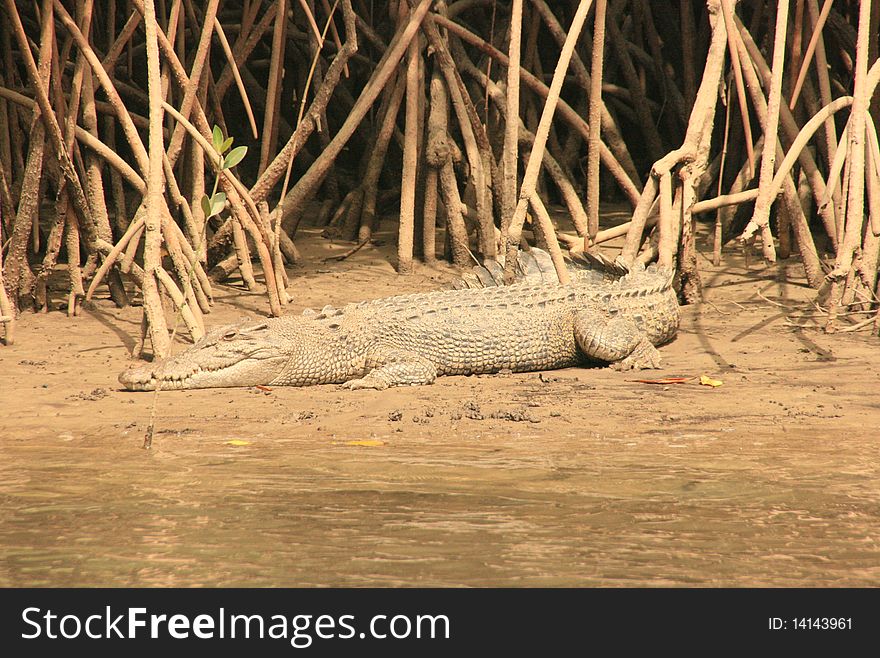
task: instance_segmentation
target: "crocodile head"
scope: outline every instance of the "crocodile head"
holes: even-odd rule
[[[158,387],[162,390],[265,385],[270,383],[280,375],[290,356],[278,347],[277,335],[274,341],[268,323],[244,320],[238,323],[217,328],[211,331],[189,348],[174,356],[152,363],[129,368],[119,376],[119,381],[126,389],[138,391],[154,390]]]

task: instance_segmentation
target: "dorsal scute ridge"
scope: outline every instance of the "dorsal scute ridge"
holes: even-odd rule
[[[350,303],[341,308],[325,307],[319,311],[309,309],[303,310],[303,316],[318,320],[337,317],[354,311],[388,309],[407,314],[413,309],[436,311],[440,306],[447,308],[464,308],[476,305],[484,307],[500,308],[516,306],[527,307],[559,303],[566,300],[571,295],[605,301],[618,297],[633,298],[659,293],[669,289],[672,283],[672,271],[653,264],[646,267],[639,263],[627,267],[604,256],[577,254],[568,264],[573,275],[571,283],[565,286],[551,285],[558,280],[547,253],[534,248],[525,253],[526,269],[534,268],[543,273],[538,277],[531,276],[517,281],[511,286],[491,285],[499,278],[503,283],[503,268],[497,261],[468,273],[454,283],[454,289],[412,293],[384,298]],[[552,280],[543,279],[549,266]]]
[[[625,277],[631,273],[644,271],[644,266],[637,264],[630,267],[618,260],[612,260],[600,253],[582,252],[575,252],[565,256],[565,264],[572,278],[576,278],[579,283],[606,284]],[[549,253],[536,247],[518,252],[517,265],[515,269],[516,280],[513,285],[521,285],[525,282],[533,282],[542,284],[558,282],[556,271]],[[501,262],[490,260],[485,263],[474,267],[452,282],[452,289],[469,289],[504,286],[504,268]]]

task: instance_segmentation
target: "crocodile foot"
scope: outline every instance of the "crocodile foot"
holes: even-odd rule
[[[621,360],[612,363],[611,367],[616,370],[621,371],[648,369],[657,369],[661,368],[661,356],[658,350],[646,339],[642,339],[633,351],[628,356]]]
[[[351,390],[361,390],[366,389],[383,390],[389,387],[388,381],[374,377],[372,377],[368,376],[344,382],[340,385],[344,388]]]

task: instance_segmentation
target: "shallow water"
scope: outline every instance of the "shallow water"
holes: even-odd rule
[[[36,432],[36,436],[6,436],[0,443],[0,581],[1,586],[457,586],[763,586],[880,585],[880,488],[875,445],[866,438],[777,433],[739,438],[732,432],[659,432],[646,438],[570,432],[539,436],[517,426],[517,432],[428,438],[404,431],[375,440],[383,445],[354,446],[344,440],[301,435],[244,437],[248,445],[231,445],[229,434],[158,434],[152,450],[142,450],[137,432],[95,436]]]

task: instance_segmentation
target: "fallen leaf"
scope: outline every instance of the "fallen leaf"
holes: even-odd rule
[[[668,378],[648,379],[643,379],[629,380],[635,382],[649,384],[657,384],[661,385],[686,383],[690,378],[684,377],[666,377]]]
[[[255,385],[255,389],[256,388],[265,392],[271,392],[274,390],[273,389],[267,386],[261,385]]]
[[[371,447],[375,447],[385,445],[385,441],[377,440],[370,439],[368,440],[357,440],[347,441],[346,445],[352,446]]]
[[[226,442],[228,445],[237,446],[246,446],[251,444],[251,442],[242,440],[231,440]]]
[[[700,378],[700,385],[714,387],[712,388],[722,386],[723,382],[721,380],[713,379],[707,376],[703,375]]]

